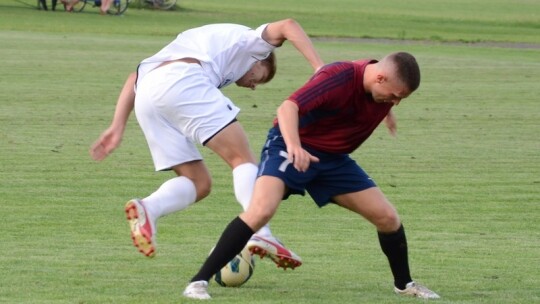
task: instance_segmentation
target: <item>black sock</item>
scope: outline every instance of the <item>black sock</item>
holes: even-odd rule
[[[237,217],[231,221],[225,229],[212,252],[208,257],[199,271],[191,280],[191,282],[200,281],[200,280],[209,281],[211,277],[225,266],[229,261],[233,259],[236,254],[240,253],[254,233],[254,232],[241,218]]]
[[[407,242],[403,225],[402,224],[397,231],[392,233],[386,233],[378,232],[378,236],[381,248],[385,255],[387,256],[394,279],[394,286],[402,290],[405,289],[406,284],[412,281],[410,274],[408,259],[408,253]]]

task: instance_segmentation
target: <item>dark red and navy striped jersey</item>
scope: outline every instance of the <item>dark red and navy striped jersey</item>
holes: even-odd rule
[[[345,154],[351,153],[361,145],[372,133],[389,112],[393,105],[392,103],[376,103],[370,94],[365,92],[363,84],[363,77],[365,68],[368,64],[378,62],[374,60],[364,60],[360,61],[337,62],[324,66],[305,84],[291,95],[288,99],[296,103],[299,109],[299,133],[302,144],[323,152]]]

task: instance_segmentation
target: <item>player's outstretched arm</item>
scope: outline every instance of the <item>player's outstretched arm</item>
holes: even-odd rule
[[[268,24],[262,35],[262,38],[269,43],[276,46],[281,46],[285,40],[290,41],[293,45],[307,60],[316,72],[324,63],[316,51],[312,42],[303,29],[295,20],[290,18],[274,22]]]
[[[134,87],[137,74],[133,71],[128,77],[118,98],[114,115],[110,126],[105,130],[91,147],[89,152],[92,158],[97,161],[100,161],[104,159],[120,145],[127,121],[132,110],[133,110],[135,97]]]

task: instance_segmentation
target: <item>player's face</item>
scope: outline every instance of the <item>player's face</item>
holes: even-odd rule
[[[411,94],[403,83],[397,79],[393,77],[389,77],[379,76],[377,83],[373,87],[371,91],[372,96],[375,102],[380,103],[391,103],[397,106],[401,101],[403,99],[407,97]]]
[[[255,90],[256,86],[260,84],[265,83],[268,76],[268,70],[260,62],[256,62],[250,70],[238,80],[236,82],[237,86],[249,88]]]

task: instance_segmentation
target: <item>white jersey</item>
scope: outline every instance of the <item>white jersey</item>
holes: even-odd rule
[[[182,32],[169,44],[157,53],[141,62],[138,69],[137,86],[150,70],[151,71],[163,62],[189,57],[199,60],[204,70],[211,81],[217,88],[221,88],[237,81],[258,61],[265,59],[276,47],[262,39],[262,33],[268,24],[263,24],[254,30],[242,25],[232,24],[211,24]]]

